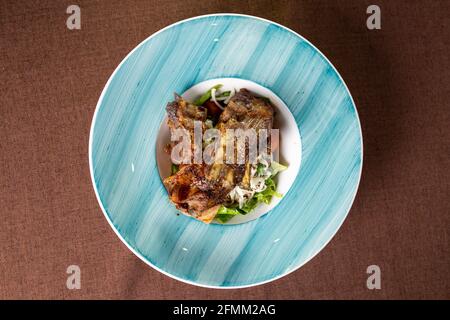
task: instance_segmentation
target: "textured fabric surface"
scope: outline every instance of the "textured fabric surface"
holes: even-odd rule
[[[382,13],[382,30],[369,31],[366,27],[368,1],[154,1],[76,1],[81,8],[81,30],[68,30],[66,24],[68,3],[61,1],[1,1],[0,5],[0,265],[0,298],[64,299],[114,298],[169,299],[242,299],[359,299],[403,299],[450,298],[450,84],[450,44],[449,1],[377,1]],[[160,28],[184,18],[216,12],[235,12],[260,16],[282,24],[300,33],[318,47],[334,64],[348,85],[360,113],[364,142],[364,163],[362,181],[354,204],[340,231],[316,257],[296,272],[269,284],[238,290],[205,289],[178,282],[150,268],[130,252],[109,227],[96,200],[90,180],[87,154],[90,124],[99,95],[109,76],[127,53],[140,42]],[[73,263],[81,267],[81,290],[66,289],[66,268]],[[366,268],[373,264],[381,266],[382,290],[368,290]]]

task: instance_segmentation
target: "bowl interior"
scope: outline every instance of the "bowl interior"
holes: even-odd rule
[[[359,121],[353,101],[345,84],[330,62],[312,45],[298,34],[267,20],[241,15],[220,14],[198,17],[176,23],[151,36],[139,45],[125,58],[112,75],[101,94],[92,123],[89,151],[90,170],[95,192],[106,218],[122,241],[147,264],[176,279],[197,285],[218,288],[231,288],[251,286],[273,280],[285,275],[300,267],[318,253],[330,240],[342,224],[354,199],[361,174],[362,160],[362,141]],[[290,166],[301,161],[301,169],[297,175],[298,168],[282,178],[290,181],[281,201],[267,214],[248,222],[224,226],[216,224],[207,225],[183,215],[177,216],[177,211],[169,201],[159,173],[156,158],[158,132],[165,117],[165,104],[173,98],[173,92],[189,94],[189,89],[204,81],[220,78],[246,79],[274,93],[291,112],[293,121],[301,135],[301,144],[283,143]]]
[[[256,95],[269,98],[275,110],[274,124],[274,128],[279,129],[280,145],[278,155],[275,155],[275,160],[289,167],[286,170],[279,173],[275,178],[277,185],[277,191],[282,194],[287,193],[292,185],[299,171],[301,160],[301,141],[298,127],[292,114],[282,100],[271,91],[256,83],[248,80],[233,78],[220,78],[218,79],[212,79],[201,82],[186,90],[182,95],[186,101],[193,101],[213,86],[217,84],[223,84],[222,90],[226,90],[246,88]],[[165,147],[170,141],[170,131],[167,124],[167,117],[165,117],[160,127],[157,138],[156,147],[156,155],[159,174],[162,180],[171,175],[171,162],[170,155],[165,151]],[[244,223],[258,218],[273,209],[283,199],[274,196],[270,204],[261,204],[251,212],[245,215],[238,215],[233,218],[223,225],[230,225]]]

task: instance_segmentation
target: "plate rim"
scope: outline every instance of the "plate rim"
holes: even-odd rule
[[[357,108],[352,95],[346,83],[336,68],[326,56],[313,44],[307,39],[295,31],[281,24],[265,18],[246,14],[234,13],[214,13],[191,17],[177,21],[155,32],[140,42],[124,57],[111,74],[103,88],[95,108],[91,123],[89,134],[88,156],[90,177],[97,200],[103,214],[114,232],[130,251],[145,263],[157,271],[171,278],[181,282],[200,287],[212,289],[239,289],[253,287],[272,282],[288,275],[299,269],[310,261],[315,257],[330,243],[344,223],[354,203],[361,181],[364,158],[363,139],[362,128],[360,119]],[[216,16],[226,16],[243,17],[261,21],[275,25],[290,32],[304,41],[319,53],[319,54],[331,67],[335,72],[349,96],[355,113],[359,130],[360,140],[361,159],[356,188],[351,201],[350,205],[341,222],[333,233],[316,252],[303,262],[288,271],[266,280],[243,285],[228,286],[218,285],[209,285],[182,278],[172,274],[154,265],[145,257],[128,243],[120,233],[108,215],[99,195],[94,177],[92,153],[93,139],[94,129],[98,112],[110,83],[118,71],[131,55],[145,43],[162,32],[175,26],[189,21]]]

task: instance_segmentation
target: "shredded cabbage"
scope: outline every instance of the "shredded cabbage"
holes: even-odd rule
[[[219,209],[217,213],[216,217],[220,222],[225,223],[235,216],[239,214],[245,215],[250,212],[254,209],[261,203],[269,204],[274,196],[278,197],[282,197],[282,195],[276,191],[276,184],[272,178],[265,179],[265,187],[264,191],[260,192],[256,192],[252,197],[241,206],[232,205],[228,207],[222,205]]]
[[[213,88],[211,90],[211,101],[213,101],[221,110],[225,109],[220,105],[221,104],[217,102],[216,97],[216,90],[217,89]]]
[[[205,102],[211,98],[211,91],[214,90],[212,89],[217,90],[222,87],[222,84],[217,84],[211,88],[200,97],[196,100],[194,101],[194,105],[200,106],[204,104]]]
[[[232,87],[230,94],[227,99],[225,99],[224,103],[227,104],[228,104],[230,100],[235,94],[236,90],[233,88]]]
[[[257,207],[261,203],[269,204],[274,196],[279,197],[283,196],[276,191],[277,187],[275,182],[272,178],[277,175],[280,171],[286,170],[287,166],[282,165],[279,163],[270,159],[269,155],[260,155],[257,159],[257,163],[251,166],[250,173],[250,190],[245,189],[237,185],[228,195],[233,204],[226,207],[221,205],[216,217],[221,222],[225,223],[237,214],[241,214],[245,215]]]

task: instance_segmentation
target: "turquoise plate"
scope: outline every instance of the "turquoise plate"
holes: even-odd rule
[[[108,81],[99,99],[91,127],[89,151],[90,171],[97,198],[108,221],[121,240],[143,261],[165,274],[181,281],[206,287],[223,288],[248,287],[277,279],[297,269],[311,259],[328,243],[344,221],[355,197],[362,170],[362,134],[356,108],[344,81],[324,55],[309,42],[291,30],[270,21],[255,17],[231,14],[219,14],[196,17],[176,23],[159,31],[142,42],[121,62]],[[165,104],[172,99],[174,92],[182,93],[197,83],[209,79],[231,77],[250,80],[271,90],[283,100],[292,113],[299,128],[302,141],[302,165],[293,185],[274,209],[260,218],[243,224],[222,226],[217,224],[207,225],[183,215],[176,215],[176,209],[169,201],[158,172],[155,153],[156,136],[165,115]]]

